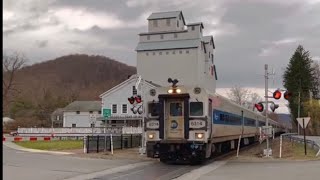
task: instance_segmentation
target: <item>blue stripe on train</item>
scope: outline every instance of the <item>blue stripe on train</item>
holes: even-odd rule
[[[239,115],[233,114],[231,113],[218,110],[213,110],[213,114],[212,121],[214,124],[218,124],[233,125],[241,125],[242,123],[242,117]],[[244,126],[247,126],[256,127],[256,120],[249,118],[244,117]]]

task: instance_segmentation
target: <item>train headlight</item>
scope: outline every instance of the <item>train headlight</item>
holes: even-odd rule
[[[181,89],[176,89],[177,94],[178,93],[181,93]]]
[[[154,138],[154,134],[149,134],[148,137],[149,139],[153,139]]]
[[[173,89],[169,89],[168,92],[169,94],[173,93]]]
[[[204,133],[195,133],[196,139],[202,139],[204,137]]]

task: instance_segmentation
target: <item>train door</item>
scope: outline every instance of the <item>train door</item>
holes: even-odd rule
[[[182,100],[172,99],[168,99],[165,104],[165,126],[166,126],[165,130],[165,134],[166,138],[171,139],[184,139],[184,110],[185,112],[184,105],[184,101]]]

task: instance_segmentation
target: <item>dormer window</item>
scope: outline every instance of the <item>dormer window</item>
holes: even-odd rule
[[[159,21],[155,20],[153,22],[154,27],[158,27],[158,22]]]
[[[170,19],[166,19],[166,22],[167,26],[170,26]]]

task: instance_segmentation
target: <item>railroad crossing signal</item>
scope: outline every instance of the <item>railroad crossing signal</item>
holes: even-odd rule
[[[278,104],[274,104],[274,103],[270,105],[270,107],[273,113],[279,106]]]
[[[134,114],[138,113],[141,114],[143,113],[143,109],[142,104],[140,104],[142,101],[142,99],[140,95],[138,95],[134,97],[134,96],[129,97],[128,100],[131,105],[133,105],[133,108],[132,106],[131,110]]]
[[[257,103],[259,104],[255,104],[255,108],[260,112],[262,112],[264,109],[264,107],[262,103]]]
[[[278,90],[276,90],[273,94],[273,98],[276,99],[280,99],[281,97],[281,92]]]

